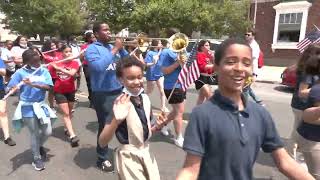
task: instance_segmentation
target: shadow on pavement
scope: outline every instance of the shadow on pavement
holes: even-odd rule
[[[92,122],[88,122],[86,126],[86,130],[87,129],[92,132],[96,134],[97,134],[98,130],[98,122],[96,121]]]
[[[291,94],[295,91],[294,90],[293,88],[289,88],[289,87],[283,85],[279,85],[279,86],[274,87],[274,90],[286,93]]]
[[[58,126],[60,127],[53,128],[52,133],[52,137],[54,137],[61,140],[65,142],[69,142],[68,139],[68,138],[64,133],[64,126]]]
[[[96,153],[96,147],[90,144],[83,144],[85,145],[81,145],[76,155],[75,155],[73,160],[77,166],[78,166],[82,169],[87,169],[91,167],[96,167],[97,154]],[[110,148],[108,153],[111,158],[112,163],[114,159],[114,158],[113,154],[114,150]]]
[[[155,132],[149,140],[151,142],[166,142],[172,144],[174,144],[174,140],[173,142],[174,137],[171,132],[170,135],[166,137],[166,136],[163,135],[159,132],[156,133]]]
[[[88,144],[84,144],[83,146],[82,144],[78,151],[76,155],[75,154],[73,161],[74,159],[75,164],[81,168],[82,169],[87,169],[91,167],[94,167],[96,162],[96,147],[92,145]]]
[[[13,173],[22,166],[26,164],[30,164],[30,167],[33,160],[32,152],[31,149],[28,149],[12,158],[10,160],[12,163],[12,171],[9,173],[7,174],[9,175]],[[47,153],[47,154],[47,158],[46,158],[45,162],[50,161],[51,158],[55,156],[50,154]],[[46,152],[48,152],[50,150],[46,148],[45,147]]]

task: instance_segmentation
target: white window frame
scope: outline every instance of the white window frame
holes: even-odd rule
[[[299,41],[303,40],[305,37],[307,22],[309,9],[312,5],[312,4],[306,1],[295,1],[293,2],[279,3],[279,4],[273,7],[276,11],[275,22],[274,26],[273,41],[271,47],[273,51],[276,49],[297,49],[296,45],[297,45],[298,42],[278,42],[278,33],[279,20],[280,14],[295,13],[302,13],[302,17],[300,30]]]

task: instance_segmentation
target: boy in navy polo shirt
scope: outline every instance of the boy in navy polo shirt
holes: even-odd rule
[[[280,171],[290,179],[303,180],[315,179],[293,160],[284,149],[280,138],[270,115],[263,107],[246,99],[242,92],[243,87],[246,79],[252,72],[252,57],[251,48],[244,42],[232,39],[228,39],[221,44],[215,53],[215,69],[218,74],[218,89],[212,98],[204,103],[194,108],[190,117],[190,121],[186,129],[183,148],[187,153],[184,166],[177,176],[177,180],[188,180],[193,179],[206,180],[210,179],[233,180],[249,180],[253,179],[253,167],[260,149],[266,152],[271,153],[276,164]]]

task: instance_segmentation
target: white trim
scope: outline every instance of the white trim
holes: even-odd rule
[[[294,1],[296,2],[292,2],[280,3],[278,4],[273,7],[276,11],[276,13],[274,25],[273,42],[271,46],[272,46],[272,50],[277,49],[297,49],[297,48],[292,46],[296,46],[297,42],[289,43],[278,42],[278,32],[279,18],[280,14],[295,13],[303,13],[302,18],[300,30],[299,41],[300,41],[305,38],[306,29],[309,9],[312,5],[312,4],[306,1]]]
[[[297,47],[297,43],[293,42],[289,43],[291,42],[278,42],[280,43],[272,44],[271,47],[273,50],[276,49],[298,49]]]

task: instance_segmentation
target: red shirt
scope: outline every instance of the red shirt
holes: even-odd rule
[[[60,71],[56,71],[56,69],[51,66],[48,67],[48,68],[51,75],[55,81],[54,84],[54,92],[55,92],[63,94],[67,93],[71,93],[75,92],[75,82],[74,84],[75,79],[74,77]],[[56,64],[58,65],[56,66],[61,67],[69,70],[74,69],[78,70],[79,69],[79,65],[77,61],[71,60],[73,61],[64,62]]]
[[[201,52],[198,52],[197,55],[197,61],[200,72],[201,73],[212,74],[214,72],[213,68],[211,69],[205,69],[205,66],[209,64],[210,62],[210,58],[211,60],[210,56],[205,53]]]
[[[88,43],[86,44],[84,44],[80,47],[81,51],[85,49],[88,49],[86,48],[90,45]],[[82,64],[84,65],[88,65],[88,63],[86,59],[84,58],[86,57],[83,57],[83,61]]]
[[[44,57],[44,62],[47,64],[52,62],[55,61],[62,59],[62,54],[54,52],[52,53],[44,54],[43,59]]]

